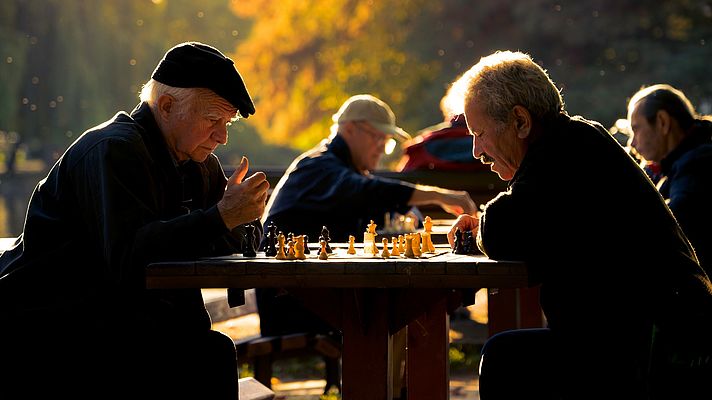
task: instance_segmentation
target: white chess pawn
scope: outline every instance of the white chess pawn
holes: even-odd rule
[[[383,248],[381,255],[382,258],[389,258],[391,255],[388,249],[388,239],[384,237],[382,240]]]

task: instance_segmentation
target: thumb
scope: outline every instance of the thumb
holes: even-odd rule
[[[240,184],[244,178],[248,170],[249,166],[249,162],[247,157],[243,156],[240,163],[232,175],[230,180],[236,182],[234,183]]]

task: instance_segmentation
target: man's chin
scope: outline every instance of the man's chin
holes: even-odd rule
[[[490,170],[494,172],[498,175],[501,180],[507,181],[511,180],[514,174],[512,172],[506,171],[500,171],[494,168],[495,163],[490,165]]]

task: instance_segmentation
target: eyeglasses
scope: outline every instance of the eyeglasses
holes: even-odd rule
[[[385,154],[391,154],[394,150],[396,145],[396,141],[390,135],[377,131],[373,128],[365,121],[357,121],[356,124],[360,130],[368,134],[368,135],[378,147],[384,147]]]
[[[389,137],[387,135],[377,131],[372,128],[367,122],[363,121],[358,121],[356,124],[360,130],[368,134],[373,141],[380,145],[384,145]]]

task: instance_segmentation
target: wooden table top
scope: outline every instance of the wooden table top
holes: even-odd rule
[[[481,255],[467,255],[453,254],[448,247],[436,246],[436,253],[424,253],[421,258],[390,257],[386,259],[363,254],[362,249],[357,249],[357,255],[348,255],[343,244],[332,245],[334,251],[327,260],[319,260],[314,249],[306,260],[277,260],[259,253],[253,258],[244,257],[240,254],[220,257],[211,257],[190,261],[153,263],[147,269],[147,284],[149,288],[177,288],[186,287],[215,288],[291,287],[374,288],[437,288],[524,287],[527,282],[527,268],[524,263],[516,261],[495,261]]]

